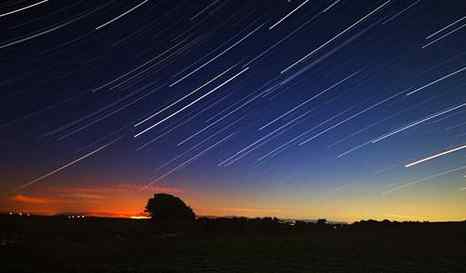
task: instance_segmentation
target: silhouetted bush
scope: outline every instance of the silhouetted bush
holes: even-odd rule
[[[192,209],[188,206],[179,198],[175,196],[168,194],[162,193],[158,193],[148,200],[145,210],[145,212],[149,214],[154,222],[161,225],[168,226],[189,224],[193,223],[195,219],[195,215]]]
[[[327,224],[327,220],[325,219],[318,219],[316,223],[320,225],[324,225]]]

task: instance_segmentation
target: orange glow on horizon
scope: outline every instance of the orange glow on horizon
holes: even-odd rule
[[[141,219],[147,218],[144,208],[148,199],[156,192],[164,192],[174,194],[178,196],[191,206],[198,216],[214,216],[275,217],[287,219],[311,219],[326,218],[330,220],[350,222],[366,219],[381,220],[385,219],[401,221],[464,221],[464,207],[459,206],[460,202],[439,202],[434,206],[429,198],[416,200],[415,206],[410,202],[404,202],[403,197],[411,200],[412,196],[392,196],[374,204],[371,196],[367,198],[311,199],[304,203],[297,203],[284,195],[278,199],[268,199],[260,200],[254,196],[217,194],[212,192],[195,192],[191,190],[169,186],[159,186],[151,188],[147,191],[140,191],[140,187],[132,184],[118,184],[110,186],[74,186],[60,187],[56,186],[42,187],[41,191],[37,191],[6,196],[0,198],[0,210],[7,213],[11,211],[42,215],[74,214],[79,215],[102,217]],[[458,194],[458,198],[463,197]]]

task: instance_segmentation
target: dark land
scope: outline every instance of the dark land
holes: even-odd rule
[[[247,273],[300,272],[365,272],[370,273],[407,272],[466,272],[466,222],[424,223],[417,222],[361,221],[350,225],[338,224],[297,222],[293,225],[271,218],[252,219],[240,218],[198,218],[194,224],[175,227],[157,225],[149,220],[97,218],[82,218],[2,215],[0,219],[0,272],[177,272],[216,272]]]

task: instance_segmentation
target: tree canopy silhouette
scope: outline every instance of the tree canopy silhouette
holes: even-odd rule
[[[162,193],[158,193],[148,200],[145,210],[151,217],[154,221],[162,223],[173,222],[193,222],[195,219],[195,215],[192,209],[188,206],[179,198],[173,195],[169,194]]]

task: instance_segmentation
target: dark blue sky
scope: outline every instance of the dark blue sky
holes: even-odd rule
[[[303,218],[326,217],[339,220],[366,218],[448,220],[464,218],[466,211],[466,80],[466,3],[460,0],[376,1],[238,1],[218,0],[214,1],[6,1],[0,4],[0,71],[1,104],[0,139],[1,209],[53,213],[65,210],[134,213],[142,210],[145,200],[156,190],[173,191],[185,198],[202,214],[272,215]]]

